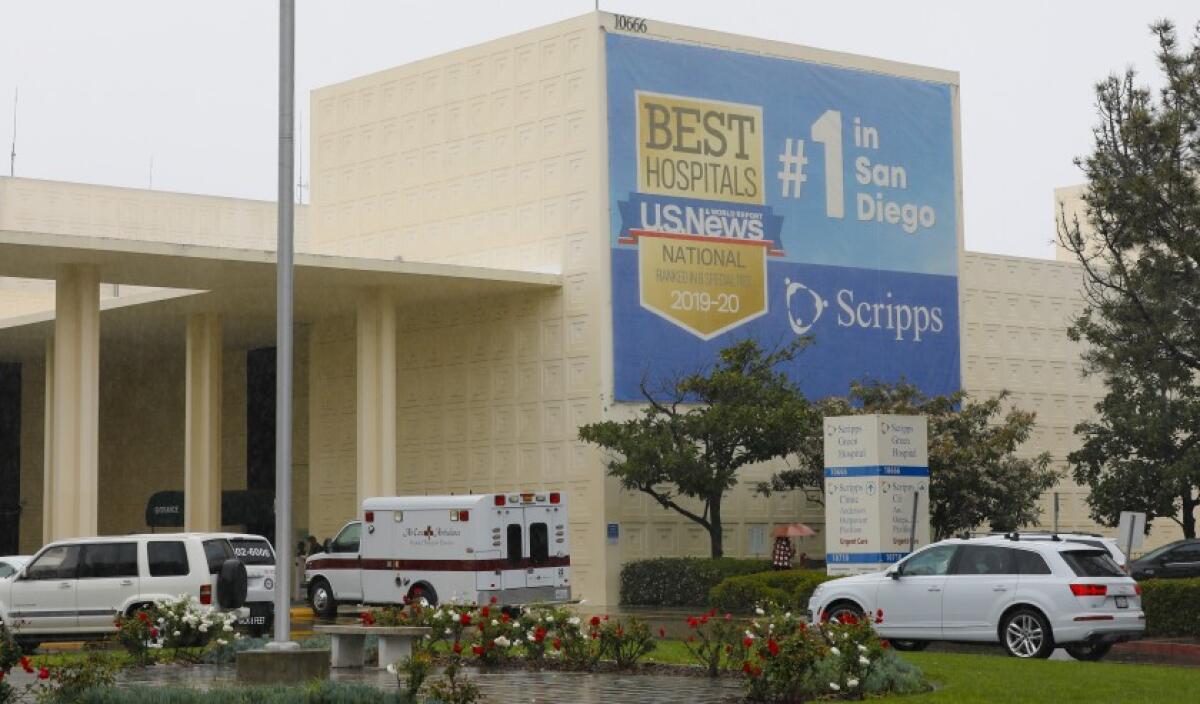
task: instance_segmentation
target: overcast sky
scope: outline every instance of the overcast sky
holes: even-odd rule
[[[12,130],[13,88],[20,89],[16,173],[20,176],[136,187],[149,186],[152,160],[154,189],[274,199],[277,90],[277,3],[269,0],[139,1],[0,0],[0,145],[7,156]],[[969,249],[1037,257],[1052,256],[1053,188],[1082,181],[1071,159],[1088,151],[1094,115],[1093,84],[1111,72],[1133,65],[1151,83],[1157,78],[1149,22],[1166,17],[1178,23],[1187,39],[1200,16],[1197,0],[1010,1],[1001,3],[760,0],[733,3],[702,0],[602,0],[601,9],[701,27],[954,70],[961,73],[966,244]],[[593,0],[457,0],[432,2],[297,0],[297,97],[306,117],[310,89],[591,11]]]

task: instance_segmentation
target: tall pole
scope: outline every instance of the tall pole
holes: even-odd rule
[[[279,131],[278,175],[277,315],[276,452],[275,506],[276,510],[275,534],[276,566],[274,640],[271,645],[280,649],[298,647],[290,638],[291,573],[294,548],[292,530],[292,401],[293,367],[293,289],[294,83],[295,0],[280,0]]]

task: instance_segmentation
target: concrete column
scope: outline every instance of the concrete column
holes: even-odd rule
[[[54,494],[54,456],[53,452],[54,404],[54,337],[49,337],[46,342],[45,376],[44,393],[44,419],[45,431],[43,436],[44,452],[44,481],[42,523],[42,543],[50,541],[52,532],[52,514],[50,501]]]
[[[46,493],[44,499],[44,541],[74,537],[95,536],[98,528],[98,410],[99,328],[99,277],[95,267],[72,265],[61,268],[56,283],[55,333],[53,343],[48,346],[47,369]]]
[[[214,314],[193,314],[187,320],[185,441],[184,526],[185,531],[219,531],[221,527],[221,429],[222,335],[219,315]]]
[[[357,306],[357,493],[359,505],[365,497],[396,494],[396,309],[388,291],[384,289],[371,289],[364,293]]]

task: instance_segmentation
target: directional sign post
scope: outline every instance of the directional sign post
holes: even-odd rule
[[[929,480],[926,418],[922,416],[862,415],[826,418],[824,423],[827,569],[829,574],[852,574],[882,570],[929,541]]]

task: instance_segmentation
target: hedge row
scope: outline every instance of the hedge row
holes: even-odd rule
[[[709,594],[710,605],[722,612],[749,613],[757,606],[770,602],[781,605],[789,605],[794,609],[804,609],[812,593],[818,584],[834,578],[822,571],[812,570],[789,570],[758,573],[728,578],[712,588]]]
[[[1200,577],[1191,579],[1153,579],[1140,582],[1142,589],[1142,605],[1146,615],[1147,635],[1159,637],[1200,637]]]
[[[726,558],[709,559],[697,558],[658,558],[630,562],[623,566],[620,577],[620,604],[629,606],[706,607],[711,589],[729,577],[751,574],[771,569],[769,562],[762,560]]]

